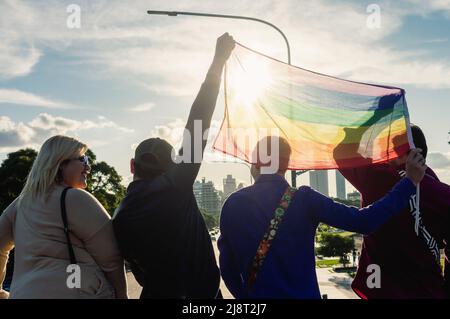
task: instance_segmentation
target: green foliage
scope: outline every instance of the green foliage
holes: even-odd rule
[[[317,260],[316,263],[316,267],[319,268],[329,268],[335,266],[337,266],[339,263],[339,259],[325,259],[321,260]]]
[[[96,160],[96,156],[90,149],[86,152],[90,159],[91,172],[88,176],[88,186],[86,190],[95,196],[108,212],[112,215],[122,200],[126,192],[126,188],[121,184],[122,178],[112,166],[109,166],[105,161],[97,162]]]
[[[353,237],[347,236],[345,237],[338,234],[328,233],[323,233],[320,237],[319,242],[320,246],[317,250],[318,254],[322,255],[326,257],[333,257],[337,256],[340,258],[340,262],[345,265],[348,264],[349,260],[347,255],[353,250],[355,245]]]
[[[211,214],[206,211],[207,210],[201,209],[200,210],[208,230],[209,231],[211,231],[213,228],[218,227],[219,223],[219,215],[217,214]]]
[[[0,167],[0,213],[16,198],[17,198],[22,190],[29,172],[38,153],[35,150],[27,148],[14,152],[8,154],[6,159],[2,163]]]
[[[318,226],[317,231],[318,233],[329,232],[333,229],[334,229],[333,227],[323,223],[320,223]]]

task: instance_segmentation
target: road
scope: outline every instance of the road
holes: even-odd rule
[[[350,286],[352,279],[347,273],[334,273],[331,268],[316,268],[317,277],[320,289],[322,295],[327,293],[328,299],[358,299],[357,295],[352,290]],[[138,299],[142,289],[136,281],[131,273],[127,273],[129,299]],[[226,287],[222,279],[221,280],[220,288],[225,299],[233,299],[233,297]],[[216,241],[213,241],[213,245],[216,256],[216,260],[218,260],[219,254],[217,247]]]

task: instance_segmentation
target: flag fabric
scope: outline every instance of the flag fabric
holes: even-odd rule
[[[404,90],[400,88],[349,81],[307,70],[287,64],[254,51],[238,43],[225,67],[224,84],[225,115],[218,135],[214,143],[214,149],[253,164],[252,154],[257,142],[265,136],[274,135],[282,137],[288,142],[291,149],[289,169],[328,169],[363,166],[368,164],[381,163],[397,158],[413,147],[407,107]]]

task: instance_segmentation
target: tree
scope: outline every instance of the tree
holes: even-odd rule
[[[8,154],[6,159],[2,163],[0,167],[0,213],[16,198],[17,198],[22,190],[29,172],[38,153],[32,149],[28,148],[13,152]]]
[[[338,234],[327,233],[323,233],[320,237],[319,242],[320,246],[317,250],[318,254],[322,255],[326,257],[332,257],[337,256],[340,258],[340,262],[345,266],[349,262],[348,255],[354,248],[355,245],[353,237],[349,236],[344,237]]]
[[[317,228],[317,232],[320,233],[329,232],[334,229],[333,227],[323,223],[319,223],[318,227]]]
[[[207,210],[201,209],[200,210],[208,230],[209,231],[218,226],[219,222],[219,215],[217,214],[211,214],[206,211]]]
[[[8,154],[6,159],[2,163],[0,167],[0,215],[20,194],[26,181],[28,174],[37,155],[37,152],[32,149],[28,148],[13,152]],[[5,280],[3,284],[4,288],[9,288],[11,283],[14,264],[14,249],[10,252],[6,270]]]
[[[91,172],[88,176],[88,184],[87,191],[94,195],[109,213],[112,215],[122,200],[126,192],[126,188],[121,184],[122,178],[112,166],[103,161],[99,162],[96,161],[96,155],[89,149],[86,154],[90,157]]]

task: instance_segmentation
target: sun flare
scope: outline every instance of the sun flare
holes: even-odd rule
[[[271,76],[268,65],[264,60],[248,58],[250,59],[243,60],[228,73],[229,79],[228,83],[229,83],[230,96],[241,106],[247,108],[251,108],[255,102],[263,96],[265,91],[270,86]]]

